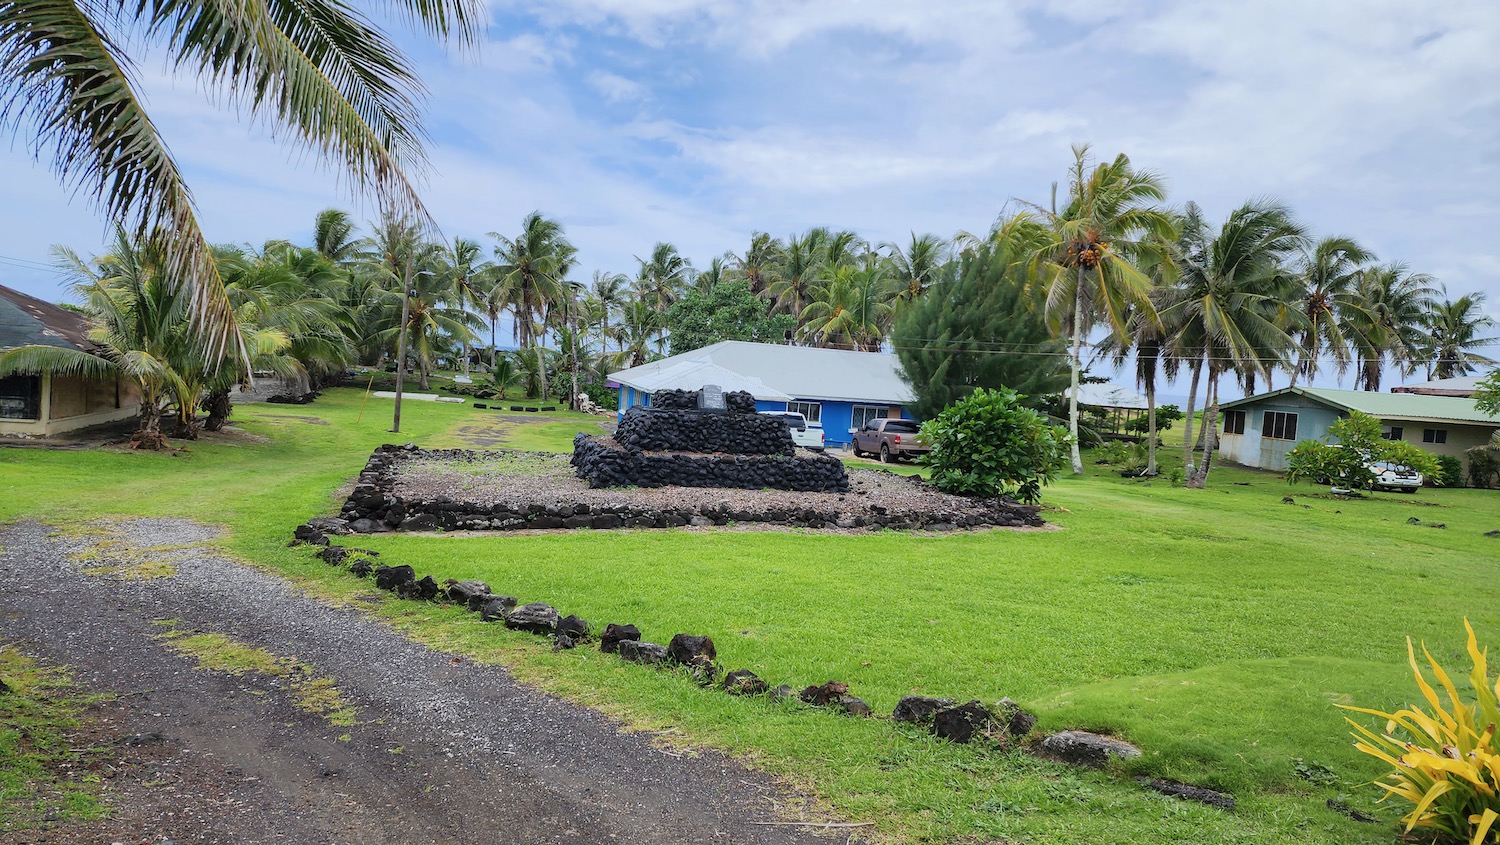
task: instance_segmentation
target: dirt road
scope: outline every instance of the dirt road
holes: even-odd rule
[[[798,828],[752,824],[777,819],[775,808],[796,802],[766,778],[714,753],[674,757],[653,747],[648,736],[622,732],[606,717],[517,684],[502,668],[473,665],[411,642],[356,610],[333,608],[301,596],[284,582],[194,548],[212,533],[184,521],[140,520],[113,529],[112,551],[91,562],[70,559],[80,542],[60,540],[33,523],[0,530],[0,638],[48,661],[70,666],[79,685],[118,696],[97,731],[120,745],[124,760],[116,770],[135,774],[107,781],[116,810],[110,821],[23,834],[0,842],[346,843],[367,845],[429,843],[827,843]],[[356,715],[345,727],[298,704],[308,676],[205,671],[163,632],[206,635],[281,656],[323,680]]]

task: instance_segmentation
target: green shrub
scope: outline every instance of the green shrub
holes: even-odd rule
[[[1031,503],[1039,499],[1042,486],[1055,478],[1065,461],[1069,435],[1062,427],[1049,425],[1040,414],[1020,404],[1022,397],[1015,391],[1004,388],[993,390],[979,388],[945,409],[938,417],[923,424],[921,434],[931,449],[923,460],[932,469],[931,482],[944,492],[989,498],[1013,490],[1018,499]]]
[[[1478,382],[1473,398],[1477,409],[1492,416],[1500,416],[1500,369],[1497,369]]]
[[[1489,488],[1500,476],[1500,443],[1471,448],[1464,452],[1468,462],[1468,472],[1470,485],[1479,488]]]
[[[1160,405],[1156,410],[1157,426],[1158,432],[1170,429],[1173,423],[1182,419],[1185,415],[1176,404]],[[1149,429],[1149,416],[1144,414],[1139,417],[1135,417],[1125,424],[1124,429],[1128,432],[1142,434],[1147,434]]]
[[[1449,455],[1438,455],[1437,460],[1439,467],[1436,483],[1444,487],[1461,487],[1464,483],[1464,470],[1462,461],[1457,457]]]
[[[1310,440],[1302,441],[1288,453],[1287,481],[1294,483],[1304,480],[1356,490],[1371,489],[1375,480],[1375,473],[1369,466],[1374,461],[1387,461],[1414,469],[1430,479],[1439,480],[1440,469],[1436,456],[1409,443],[1382,439],[1379,419],[1355,411],[1331,426],[1328,437],[1322,442]]]
[[[1120,441],[1111,441],[1093,450],[1093,458],[1097,464],[1115,465],[1127,463],[1131,456],[1131,450],[1127,443]]]

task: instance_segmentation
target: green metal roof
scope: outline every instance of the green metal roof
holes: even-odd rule
[[[1258,403],[1288,394],[1299,395],[1345,411],[1358,411],[1382,419],[1464,422],[1500,426],[1500,417],[1491,416],[1476,408],[1474,400],[1469,398],[1402,393],[1386,393],[1307,387],[1291,387],[1221,404],[1221,409]]]

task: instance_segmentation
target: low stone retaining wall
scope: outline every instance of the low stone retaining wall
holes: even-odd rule
[[[572,462],[579,477],[587,479],[592,487],[660,487],[671,486],[755,489],[767,488],[807,492],[847,492],[850,486],[847,473],[841,461],[829,455],[795,455],[790,451],[780,454],[702,454],[679,452],[653,452],[624,446],[617,433],[615,439],[580,434],[575,438]],[[760,417],[773,425],[791,442],[785,425],[776,418]]]
[[[491,505],[459,500],[443,495],[420,499],[404,498],[396,493],[399,467],[405,461],[424,459],[467,461],[486,454],[469,450],[422,450],[413,445],[387,445],[376,448],[336,520],[326,520],[328,533],[369,533],[402,530],[482,530],[666,528],[754,523],[818,529],[880,529],[949,531],[968,528],[1007,527],[1041,527],[1044,523],[1036,507],[1004,500],[972,501],[966,511],[863,507],[853,493],[845,503],[832,495],[805,506],[760,506],[724,501],[677,507],[660,505],[661,498],[630,505],[630,491],[620,491],[625,503],[604,504],[552,500]],[[842,465],[832,456],[816,456],[812,461]]]

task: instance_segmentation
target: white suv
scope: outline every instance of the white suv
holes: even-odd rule
[[[797,412],[771,411],[761,411],[760,414],[781,418],[788,427],[795,445],[804,448],[817,452],[822,452],[825,448],[824,432],[822,428],[809,425],[802,414]]]

